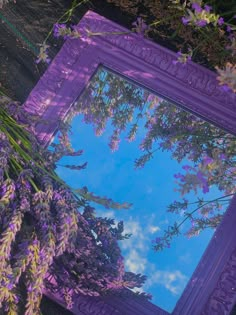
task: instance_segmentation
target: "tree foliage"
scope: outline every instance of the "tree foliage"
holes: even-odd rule
[[[186,220],[190,220],[193,226],[185,233],[189,237],[199,234],[203,230],[207,228],[216,228],[222,218],[226,206],[236,191],[235,185],[236,175],[236,138],[230,134],[188,112],[168,101],[156,96],[128,81],[101,67],[90,83],[87,89],[75,105],[73,116],[77,113],[83,114],[85,122],[93,125],[96,135],[100,136],[110,122],[113,129],[109,144],[112,151],[118,150],[121,132],[126,133],[128,141],[133,141],[140,127],[144,130],[144,136],[139,146],[142,153],[135,161],[135,168],[142,168],[154,156],[156,151],[169,151],[173,159],[179,162],[188,161],[181,172],[173,175],[177,186],[176,190],[182,195],[183,199],[179,201],[173,201],[169,206],[167,211],[178,214],[184,214],[184,220],[180,223],[176,223],[167,230],[162,238],[158,237],[154,249],[159,250],[168,245],[173,236],[179,234],[179,228]],[[220,196],[211,201],[199,197],[196,201],[191,202],[185,198],[190,192],[207,194],[211,188],[217,189]]]

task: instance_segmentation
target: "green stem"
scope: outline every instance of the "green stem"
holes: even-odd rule
[[[88,36],[95,36],[110,35],[115,35],[130,34],[134,32],[135,31],[121,32],[101,32],[95,33],[91,32],[87,29],[86,29]]]
[[[14,138],[21,141],[21,144],[28,150],[32,150],[31,144],[28,137],[27,138],[27,134],[23,129],[19,128],[18,127],[17,123],[15,126],[14,124],[14,128],[12,127],[10,123],[8,124],[7,125],[6,130],[9,129],[13,135],[13,139]],[[19,129],[21,129],[20,130],[16,130]]]
[[[67,11],[56,21],[46,37],[44,41],[45,44],[46,42],[51,35],[53,31],[54,27],[54,25],[61,22],[62,23],[67,23],[71,17],[73,13],[74,10],[81,5],[89,1],[90,0],[84,0],[80,2],[76,5],[73,4],[77,1],[73,1],[72,6],[72,8]],[[68,16],[66,20],[64,21],[61,20],[65,17]]]
[[[210,201],[205,202],[204,204],[198,207],[194,210],[188,214],[188,216],[177,226],[177,230],[178,229],[182,226],[185,221],[189,219],[189,217],[191,217],[193,213],[194,213],[206,205],[218,200],[220,200],[230,196],[234,196],[235,194],[234,192],[233,194],[229,194],[218,198]]]
[[[10,143],[17,153],[18,152],[25,162],[29,163],[28,162],[32,161],[32,157],[23,149],[21,147],[17,142],[18,139],[23,142],[27,151],[28,151],[33,147],[31,147],[29,138],[27,136],[27,131],[22,128],[4,111],[0,107],[0,117],[3,117],[3,124],[0,124],[0,129],[8,138]],[[60,179],[54,170],[48,171],[45,167],[41,166],[38,162],[34,161],[36,167],[38,167],[43,173],[47,175],[66,188],[71,189],[63,180]],[[18,174],[17,167],[22,172],[23,168],[15,159],[11,158],[10,163],[11,161],[12,168],[16,171],[16,175]],[[36,192],[40,190],[39,189],[31,178],[29,180]],[[37,153],[33,152],[33,155],[39,157],[39,162],[44,163],[44,161],[41,156]],[[72,191],[76,199],[79,200],[78,196],[77,196],[74,188]],[[19,132],[15,131],[12,125],[14,122],[14,127],[20,128]],[[10,177],[7,170],[4,170],[7,178],[10,179]],[[6,125],[6,119],[8,123]],[[21,135],[22,131],[24,133]],[[4,125],[5,122],[5,127]]]
[[[15,171],[16,174],[18,174],[16,167],[18,167],[18,168],[21,172],[23,169],[21,165],[14,159],[10,159],[10,162]],[[35,183],[30,177],[29,180],[29,181],[34,189],[35,189],[36,192],[40,191],[40,190]]]
[[[207,203],[215,202],[222,199],[226,198],[230,196],[232,196],[236,193],[232,194],[226,195],[225,196],[219,197],[213,200],[206,200],[202,202]],[[200,201],[195,201],[197,202],[188,203],[188,205],[199,204]],[[227,201],[231,200],[232,199],[228,199]],[[223,199],[222,201],[224,201]]]
[[[6,174],[7,179],[10,179],[10,177],[8,172],[5,168],[4,170],[5,175]]]
[[[13,125],[20,129],[24,130],[27,125],[20,124],[16,121],[9,115],[5,109],[1,108],[0,109],[0,117],[2,117],[2,116]]]
[[[166,17],[158,21],[152,23],[148,25],[149,27],[154,26],[163,22],[175,19],[177,17],[182,17],[183,13],[183,12],[180,14],[171,15],[170,17]]]

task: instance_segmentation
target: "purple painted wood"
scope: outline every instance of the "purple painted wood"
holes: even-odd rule
[[[30,95],[24,105],[27,111],[34,113],[50,121],[50,125],[39,124],[35,127],[38,138],[43,144],[47,144],[56,130],[58,119],[64,119],[70,107],[82,92],[98,65],[102,64],[124,76],[144,86],[182,106],[224,129],[236,135],[236,94],[222,91],[219,87],[214,73],[202,67],[191,62],[185,66],[180,64],[174,65],[173,62],[176,58],[176,54],[133,33],[121,35],[110,34],[89,36],[85,29],[97,34],[103,32],[128,32],[128,30],[90,11],[79,22],[78,28],[83,37],[76,39],[67,40],[64,45]]]
[[[137,297],[131,298],[133,297],[113,297],[109,296],[105,297],[94,297],[79,295],[74,294],[74,305],[70,310],[73,314],[80,315],[143,315],[168,315],[169,313],[163,310],[157,306],[147,301],[137,299]],[[49,292],[45,291],[44,293],[45,295],[59,304],[65,307],[65,304],[61,297],[57,294],[53,294]]]
[[[92,12],[88,11],[77,26],[81,34],[81,38],[67,40],[61,50],[51,64],[46,72],[32,91],[24,105],[25,111],[37,115],[50,123],[38,123],[34,126],[37,138],[44,146],[48,145],[56,131],[59,121],[64,120],[72,105],[85,88],[89,80],[100,64],[132,80],[210,122],[231,133],[236,135],[236,94],[222,91],[219,87],[214,73],[202,67],[191,62],[185,66],[180,64],[174,65],[173,61],[177,58],[174,53],[136,34],[131,33],[127,34],[128,30]],[[215,315],[229,315],[236,301],[236,213],[236,196],[232,202],[187,286],[174,311],[173,315]],[[109,299],[74,296],[75,304],[73,310],[73,314],[118,314],[163,315],[169,314],[148,302],[141,303],[131,299],[127,300],[115,297]],[[106,32],[127,32],[122,35],[108,34]],[[54,299],[62,303],[55,294]],[[89,32],[96,33],[89,37]]]
[[[222,315],[229,315],[233,307],[236,303],[236,197],[234,197],[224,216],[222,221],[213,236],[206,250],[185,289],[174,310],[172,315],[213,315],[217,314]]]

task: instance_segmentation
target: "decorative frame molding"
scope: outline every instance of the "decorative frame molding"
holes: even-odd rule
[[[78,30],[82,36],[77,39],[68,39],[47,70],[35,87],[24,104],[24,109],[29,113],[36,115],[45,121],[38,123],[33,123],[36,135],[40,143],[47,146],[53,138],[58,126],[58,122],[64,120],[72,105],[86,87],[90,79],[100,64],[141,85],[195,114],[229,132],[236,135],[236,94],[222,91],[217,83],[216,74],[192,62],[185,65],[180,64],[174,65],[173,62],[176,58],[176,54],[144,38],[139,34],[132,33],[120,26],[89,10],[78,25]],[[194,273],[172,313],[174,315],[229,315],[236,301],[236,195],[232,201]],[[167,315],[167,312],[148,302],[142,306],[139,302],[127,300],[125,306],[123,300],[100,298],[98,301],[90,297],[74,296],[75,305],[72,311],[75,314],[109,314],[106,308],[110,308],[113,314],[142,315],[146,314]],[[53,299],[62,304],[55,295]],[[88,307],[81,311],[82,304]],[[110,33],[127,33],[117,35]],[[93,35],[89,36],[90,31]]]

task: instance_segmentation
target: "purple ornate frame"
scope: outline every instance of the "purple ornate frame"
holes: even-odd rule
[[[58,126],[58,122],[65,119],[73,103],[81,94],[92,76],[100,64],[132,80],[210,122],[231,133],[236,135],[236,94],[222,91],[217,83],[216,74],[192,62],[185,65],[172,63],[176,58],[176,54],[144,38],[139,34],[132,33],[120,26],[89,10],[78,25],[78,29],[82,36],[77,39],[68,39],[47,70],[29,96],[24,105],[25,110],[48,121],[34,124],[36,135],[41,144],[47,146],[53,138]],[[236,197],[234,197],[194,273],[172,313],[174,315],[211,315],[215,314],[224,315],[229,315],[236,301]],[[92,314],[143,315],[147,314],[165,315],[170,314],[149,302],[140,302],[135,299],[103,298],[95,298],[80,296],[74,296],[73,314]],[[57,295],[52,296],[48,292],[47,295],[63,305],[63,303]]]

